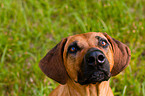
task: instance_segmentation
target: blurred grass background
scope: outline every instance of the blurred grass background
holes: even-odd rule
[[[46,77],[40,70],[38,66],[39,60],[53,47],[63,38],[71,35],[93,31],[97,31],[106,32],[111,36],[116,39],[128,45],[132,52],[132,56],[130,64],[125,71],[115,77],[111,78],[110,83],[111,87],[113,91],[116,96],[145,96],[145,0],[0,0],[0,96],[47,96],[58,84],[52,80]]]

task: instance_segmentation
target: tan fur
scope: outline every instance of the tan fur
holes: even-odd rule
[[[121,43],[111,38],[109,35],[107,35],[106,33],[96,33],[96,32],[90,32],[91,33],[79,34],[79,35],[70,36],[65,39],[64,39],[56,46],[56,48],[51,50],[50,53],[49,53],[45,56],[44,59],[41,60],[39,65],[42,71],[43,71],[48,77],[50,77],[58,82],[65,85],[60,85],[56,89],[51,92],[51,94],[49,96],[113,96],[113,93],[109,85],[109,80],[108,81],[103,81],[101,83],[98,83],[98,82],[96,84],[81,85],[79,83],[76,83],[77,80],[78,79],[77,76],[78,76],[78,72],[81,71],[81,62],[82,62],[84,56],[89,48],[96,48],[102,51],[105,55],[109,62],[109,65],[110,65],[110,72],[112,72],[111,74],[113,74],[113,76],[118,74],[118,73],[121,72],[128,64],[130,60],[130,51],[129,48],[125,45],[123,43]],[[70,55],[67,56],[67,50],[69,45],[69,46],[72,42],[77,41],[77,44],[80,46],[83,47],[83,50],[81,50],[81,52],[79,52],[76,55],[75,59]],[[99,36],[107,40],[109,43],[110,46],[105,51],[104,49],[98,46],[98,40],[96,38],[94,38],[95,36]],[[57,66],[57,63],[60,63],[58,65],[61,66],[61,71],[62,72],[61,75],[63,75],[64,79],[62,77],[59,77],[60,75],[57,75],[57,71],[60,71],[60,69],[57,68],[56,71],[55,70],[52,70],[52,71],[55,71],[55,72],[52,72],[48,70],[51,70],[51,69],[49,69],[49,66],[51,66],[52,68],[55,68]],[[53,57],[51,58],[55,60],[46,61],[50,59],[51,55],[48,54],[55,52],[55,54],[59,53],[58,55],[52,55]],[[59,58],[57,57],[59,59],[61,60],[61,62],[56,62],[56,56],[60,56]],[[62,51],[63,48],[61,46],[64,46],[63,54],[59,52]],[[118,58],[124,58],[122,60],[124,60],[121,62],[119,60],[121,60],[121,59],[118,60]],[[55,64],[55,67],[53,67],[53,64],[51,63],[56,62]],[[63,60],[61,60],[61,55],[59,55],[59,54],[62,54],[63,56],[62,58]],[[116,54],[117,53],[116,50],[120,53]],[[118,48],[118,46],[123,46]],[[60,80],[58,80],[57,78],[60,78]],[[53,77],[53,73],[55,73]],[[66,72],[67,72],[67,75],[66,75]],[[122,54],[122,52],[124,53]],[[116,71],[116,69],[118,70]],[[116,57],[117,57],[117,60]],[[119,65],[116,65],[119,64]],[[117,68],[120,67],[120,68]]]
[[[97,84],[81,85],[77,83],[73,82],[68,83],[64,85],[60,85],[54,90],[52,92],[49,96],[114,96],[112,91],[109,85],[109,81],[104,81],[102,82],[98,84]]]

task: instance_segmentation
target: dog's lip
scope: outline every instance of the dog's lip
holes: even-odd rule
[[[84,78],[83,80],[79,80],[76,82],[82,85],[91,84],[92,83],[93,84],[97,84],[95,83],[109,80],[110,76],[111,78],[111,73],[109,73],[111,72],[107,73],[104,71],[98,70],[100,71],[96,71],[94,72],[90,75],[89,76],[88,78]]]
[[[104,80],[105,76],[104,72],[100,71],[96,71],[98,72],[94,72],[94,75],[93,73],[89,79],[89,81],[93,82],[92,83],[96,82],[100,82]]]
[[[100,71],[96,72],[93,72],[95,73],[91,75],[91,78],[96,78],[96,77],[100,78],[104,76],[104,73]]]

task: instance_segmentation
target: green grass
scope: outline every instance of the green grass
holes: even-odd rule
[[[39,96],[48,95],[58,84],[52,80],[48,78],[43,74],[38,66],[39,60],[52,48],[63,38],[71,35],[93,31],[97,31],[106,32],[111,36],[116,39],[128,45],[131,50],[132,56],[130,64],[122,73],[112,78],[110,84],[113,91],[115,95],[120,96],[145,96],[145,0],[65,0],[2,0],[0,2],[0,95],[3,96]]]

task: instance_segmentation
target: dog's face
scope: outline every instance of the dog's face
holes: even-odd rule
[[[39,65],[43,72],[49,77],[55,80],[60,83],[64,84],[66,83],[68,78],[73,80],[78,83],[82,85],[86,84],[95,83],[103,81],[107,81],[110,77],[116,75],[120,72],[128,65],[130,58],[130,51],[127,46],[120,42],[116,40],[111,38],[110,36],[105,33],[101,33],[92,32],[88,33],[82,34],[71,36],[70,36],[64,39],[55,47],[49,52],[48,52],[46,56],[41,60]]]
[[[72,79],[81,84],[86,84],[99,82],[110,79],[111,74],[111,70],[113,66],[114,63],[113,58],[113,53],[111,45],[105,36],[101,33],[92,32],[90,33],[89,33],[78,35],[71,36],[67,38],[67,41],[64,48],[63,57],[65,67],[67,72],[71,79]]]

